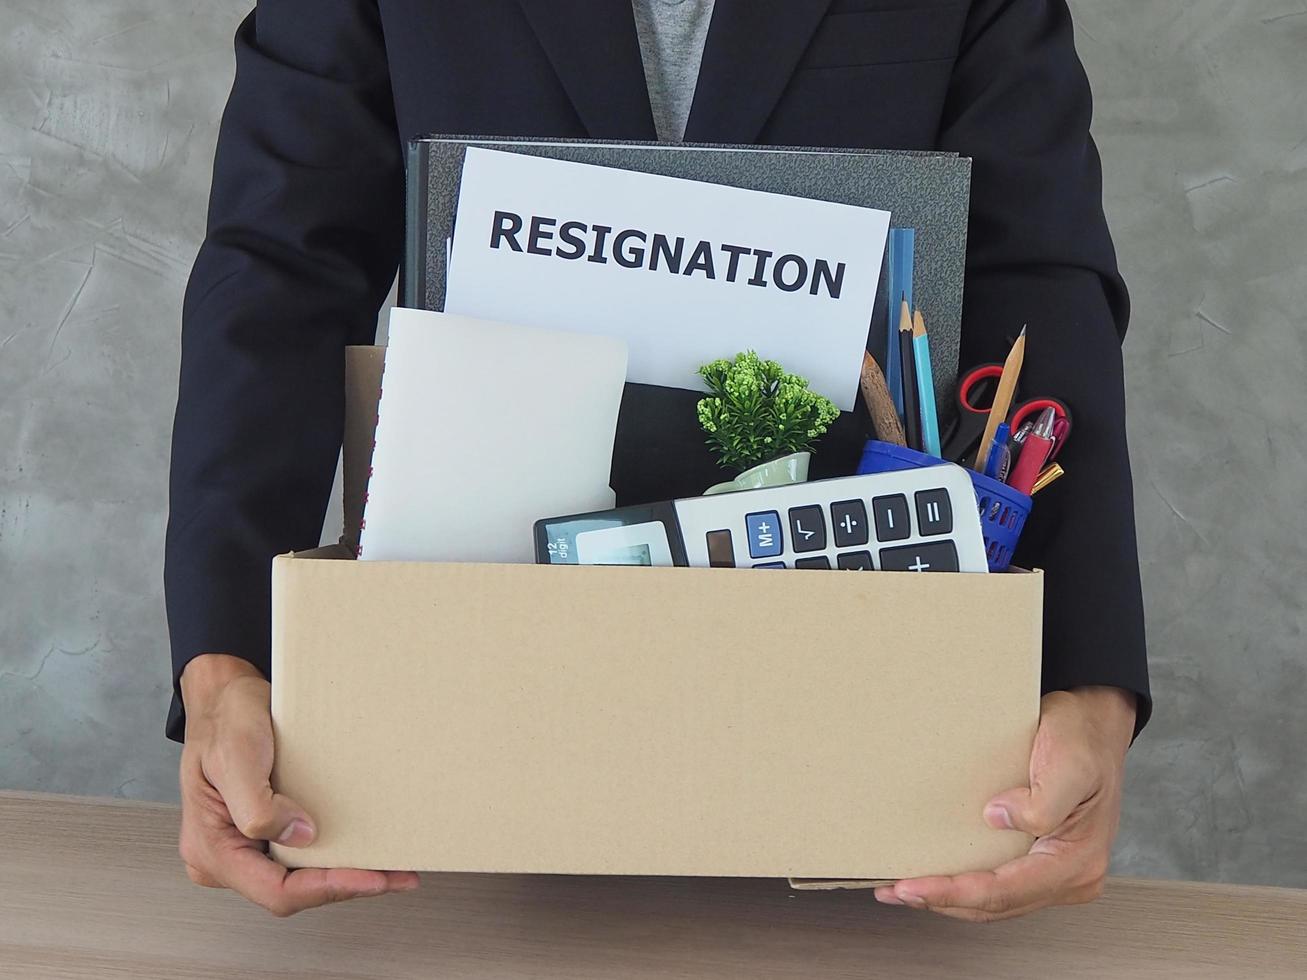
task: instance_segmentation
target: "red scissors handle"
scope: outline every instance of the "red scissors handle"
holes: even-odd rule
[[[945,442],[944,453],[946,458],[962,459],[974,449],[981,436],[992,407],[992,394],[1002,377],[1003,365],[989,362],[973,368],[960,378],[957,389],[958,416]],[[1014,434],[1027,422],[1033,422],[1044,409],[1053,409],[1060,431],[1052,455],[1060,451],[1070,431],[1072,414],[1065,402],[1055,398],[1039,397],[1015,403],[1011,410],[1011,429]]]
[[[1002,364],[984,364],[973,369],[964,375],[959,383],[958,392],[960,408],[974,413],[987,415],[990,410],[990,405],[977,405],[972,402],[972,395],[975,388],[981,383],[988,380],[998,381],[1002,374]]]

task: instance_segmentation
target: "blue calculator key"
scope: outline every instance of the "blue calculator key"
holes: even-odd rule
[[[779,561],[780,562],[759,563],[751,566],[756,569],[783,569],[787,568],[785,562]]]
[[[747,514],[746,523],[750,557],[756,559],[777,557],[783,553],[783,540],[780,514],[774,511]]]

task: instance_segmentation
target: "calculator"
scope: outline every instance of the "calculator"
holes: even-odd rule
[[[829,569],[913,572],[988,572],[988,564],[973,484],[968,473],[958,465],[941,465],[893,472],[869,474],[679,500],[541,520],[535,524],[536,562],[546,564],[736,567],[764,569]]]

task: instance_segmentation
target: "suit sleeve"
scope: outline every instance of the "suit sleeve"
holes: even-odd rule
[[[375,0],[261,0],[236,33],[236,78],[219,132],[206,236],[189,279],[183,309],[180,379],[172,446],[169,517],[165,549],[165,590],[175,692],[166,732],[180,740],[185,726],[176,682],[188,661],[203,653],[218,652],[244,657],[268,674],[270,667],[270,565],[273,555],[318,545],[342,438],[344,347],[374,342],[376,314],[392,283],[402,251],[404,175],[383,38]]]
[[[1100,161],[1090,135],[1091,93],[1075,48],[1067,0],[975,0],[970,12],[941,125],[940,146],[973,158],[973,192],[961,352],[963,365],[1002,360],[1023,324],[1028,324],[1027,353],[1021,386],[1024,393],[1059,396],[1069,402],[1074,418],[1074,432],[1061,458],[1068,476],[1039,495],[1015,560],[1046,571],[1043,687],[1047,692],[1085,685],[1112,685],[1135,692],[1139,705],[1136,733],[1146,724],[1151,708],[1129,458],[1126,439],[1122,344],[1129,315],[1129,302],[1103,212]]]

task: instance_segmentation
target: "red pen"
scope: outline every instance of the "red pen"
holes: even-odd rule
[[[1009,485],[1022,494],[1030,495],[1035,482],[1046,463],[1054,445],[1054,425],[1056,414],[1052,408],[1046,408],[1040,415],[1035,425],[1025,439],[1015,468],[1009,481]]]

